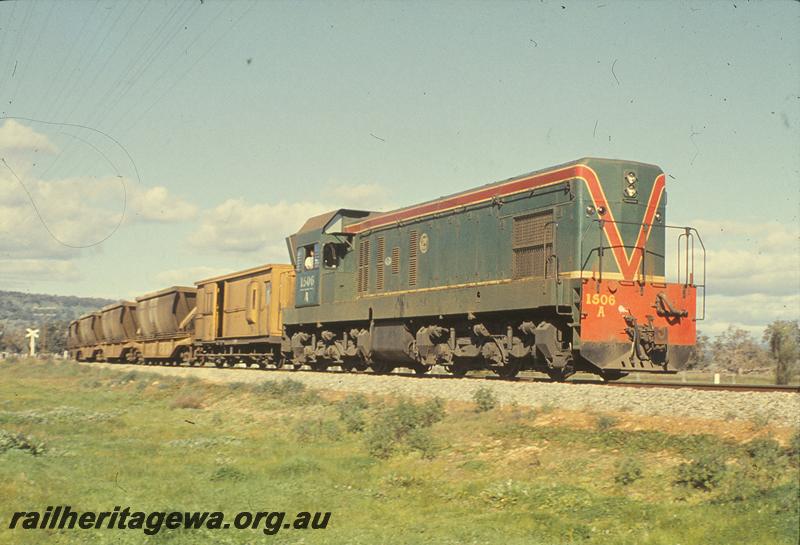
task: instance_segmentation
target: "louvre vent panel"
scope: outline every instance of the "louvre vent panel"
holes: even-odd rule
[[[531,214],[514,218],[512,241],[513,253],[512,266],[513,278],[540,277],[552,274],[547,268],[547,259],[552,254],[553,232],[553,214],[551,210],[549,211]]]
[[[360,240],[359,249],[357,281],[357,293],[363,293],[367,291],[369,286],[369,273],[370,243],[369,239]]]
[[[415,229],[409,232],[409,286],[417,286],[417,262],[418,240],[418,233]]]
[[[513,248],[523,248],[552,242],[552,226],[553,216],[552,211],[548,211],[514,218],[513,237]]]
[[[392,262],[391,269],[392,274],[400,274],[400,247],[392,247],[391,258]]]
[[[377,241],[376,264],[376,290],[384,290],[385,257],[385,237],[378,237]]]

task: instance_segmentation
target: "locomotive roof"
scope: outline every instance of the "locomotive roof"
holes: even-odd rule
[[[408,211],[420,208],[434,208],[437,203],[453,200],[470,194],[500,186],[516,181],[578,165],[586,165],[590,163],[618,163],[643,165],[648,167],[659,168],[655,165],[634,161],[615,159],[588,157],[584,157],[572,161],[525,173],[506,179],[474,187],[455,193],[392,210],[378,213],[372,213],[368,216],[360,219],[355,224],[356,229],[362,222],[373,223],[375,219],[379,221],[385,217],[396,216]],[[437,212],[433,211],[421,215],[427,215]]]
[[[351,220],[348,224],[359,224],[367,220],[378,220],[385,216],[393,216],[406,211],[424,207],[472,193],[479,190],[483,190],[552,171],[559,170],[567,167],[594,162],[635,164],[658,168],[656,165],[634,161],[593,157],[583,157],[572,161],[529,172],[502,180],[474,187],[455,193],[443,196],[438,198],[383,212],[363,211],[348,209],[337,209],[309,218],[297,232],[291,238],[301,234],[322,230],[340,213]]]
[[[319,231],[326,227],[339,213],[345,217],[360,221],[382,214],[382,212],[366,211],[362,210],[348,209],[341,208],[332,210],[328,212],[309,218],[297,232],[296,234],[305,233],[315,231]]]

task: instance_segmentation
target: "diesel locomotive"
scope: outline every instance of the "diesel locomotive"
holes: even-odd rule
[[[704,318],[705,275],[703,242],[692,227],[667,226],[665,176],[658,166],[630,161],[586,158],[390,212],[339,209],[308,219],[299,231],[286,238],[292,265],[271,265],[197,283],[195,308],[172,321],[171,343],[148,359],[146,346],[158,340],[140,327],[115,354],[133,353],[136,361],[269,365],[388,372],[400,366],[423,374],[438,364],[457,376],[483,368],[509,378],[524,370],[540,371],[559,381],[580,370],[613,380],[632,372],[669,373],[684,367],[695,341],[696,321]],[[91,315],[70,326],[70,351],[80,360],[103,344],[96,339],[87,349],[81,326]],[[667,281],[666,243],[677,243],[672,279]],[[131,315],[142,314],[143,297]]]

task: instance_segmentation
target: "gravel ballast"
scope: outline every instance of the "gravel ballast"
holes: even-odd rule
[[[627,411],[635,414],[714,419],[719,420],[757,420],[767,423],[797,427],[800,423],[800,394],[791,392],[759,392],[711,391],[688,388],[679,389],[616,387],[598,384],[517,382],[493,380],[443,378],[324,372],[231,369],[145,366],[126,366],[96,363],[84,363],[80,365],[121,370],[133,370],[161,375],[186,377],[193,376],[213,383],[256,383],[269,380],[278,381],[290,378],[315,389],[415,397],[440,397],[447,400],[472,401],[475,390],[482,386],[490,388],[502,404],[537,407],[545,405],[569,410],[610,411]]]

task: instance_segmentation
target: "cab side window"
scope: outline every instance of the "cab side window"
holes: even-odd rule
[[[340,263],[340,249],[337,244],[331,243],[326,243],[323,249],[323,264],[325,268],[330,269],[335,269],[339,267]]]
[[[318,268],[319,262],[319,257],[317,253],[317,244],[313,244],[302,247],[299,253],[302,258],[301,262],[302,264],[302,270],[309,271]]]

